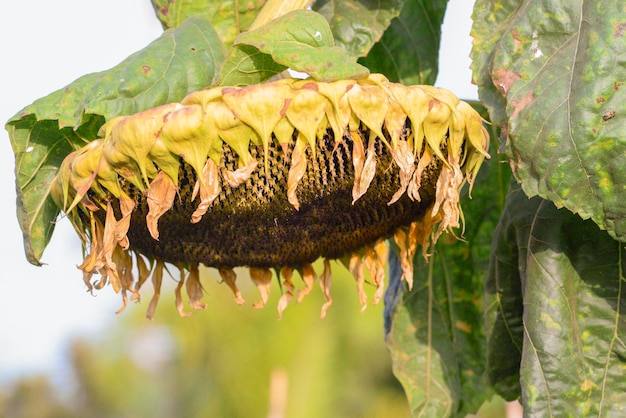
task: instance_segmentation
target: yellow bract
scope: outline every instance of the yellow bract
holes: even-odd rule
[[[92,274],[100,273],[102,278],[94,287],[100,287],[110,281],[116,292],[121,292],[126,303],[126,292],[132,292],[131,300],[139,300],[138,290],[151,273],[155,292],[148,309],[148,316],[153,316],[159,297],[165,260],[155,259],[149,269],[142,255],[136,254],[136,281],[131,271],[133,243],[126,234],[133,228],[132,215],[143,199],[148,207],[145,222],[151,237],[159,240],[159,219],[174,207],[180,188],[181,159],[193,169],[195,176],[190,201],[180,202],[185,208],[194,205],[187,222],[195,224],[208,217],[215,200],[255,178],[261,179],[272,171],[269,155],[271,146],[279,145],[289,162],[284,196],[292,207],[299,211],[300,203],[297,193],[301,180],[315,159],[319,144],[330,136],[337,147],[348,142],[351,154],[348,161],[353,166],[352,205],[356,204],[368,191],[376,176],[391,170],[397,171],[397,188],[387,205],[392,205],[406,195],[410,201],[421,202],[422,180],[434,162],[439,162],[434,198],[424,215],[394,231],[404,278],[411,284],[413,255],[420,244],[426,256],[428,246],[445,230],[460,226],[459,191],[465,181],[473,183],[481,163],[487,157],[488,135],[478,114],[449,91],[428,86],[406,86],[390,82],[382,75],[374,74],[360,80],[342,80],[328,83],[305,80],[286,79],[242,88],[216,87],[192,93],[179,103],[167,104],[135,114],[110,120],[100,130],[101,137],[66,158],[52,187],[52,195],[56,203],[67,212],[89,249],[81,268],[90,290]],[[376,287],[374,302],[382,297],[384,265],[386,261],[385,236],[381,236],[340,257],[355,277],[362,305],[366,307],[365,270],[369,270],[371,283]],[[318,276],[309,262],[296,267],[279,263],[275,267],[280,271],[284,293],[278,303],[279,316],[294,296],[299,300],[310,292]],[[202,308],[198,263],[173,260],[182,273],[176,292],[176,308],[185,315],[180,294],[185,281],[191,308]],[[262,295],[254,307],[264,306],[268,299],[272,273],[267,267],[253,266],[249,274]],[[322,312],[323,317],[332,302],[330,264],[326,258],[319,283],[326,299]],[[236,303],[243,303],[232,268],[218,265],[221,278],[234,291]],[[223,160],[223,150],[227,145],[236,155],[238,166],[227,168]],[[391,166],[379,171],[380,145],[391,155]],[[292,282],[293,269],[300,271],[305,287],[297,292]],[[251,147],[262,147],[262,160],[255,158]],[[129,183],[138,190],[140,198],[130,198]],[[93,214],[105,210],[105,217]],[[265,170],[257,174],[261,163]]]

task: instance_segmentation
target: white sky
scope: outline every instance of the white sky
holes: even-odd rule
[[[119,307],[120,299],[110,288],[103,289],[93,297],[86,293],[77,265],[81,263],[80,244],[68,221],[60,222],[43,259],[47,266],[35,267],[27,262],[23,252],[22,237],[15,214],[14,158],[7,133],[3,128],[0,132],[0,193],[5,203],[0,205],[0,224],[5,238],[0,241],[0,375],[0,382],[29,373],[49,372],[63,378],[59,359],[71,337],[93,335],[116,318],[114,311]],[[160,35],[161,27],[153,13],[149,0],[109,0],[105,2],[92,0],[20,0],[3,4],[3,23],[0,27],[0,54],[3,58],[0,67],[0,121],[2,125],[23,107],[86,74],[110,68]],[[476,88],[470,84],[471,74],[469,70],[471,0],[450,0],[443,32],[443,47],[440,59],[440,74],[436,84],[448,88],[463,98],[477,98]]]

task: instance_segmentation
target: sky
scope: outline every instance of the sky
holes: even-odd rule
[[[36,267],[29,264],[24,255],[21,232],[16,218],[15,195],[14,157],[7,132],[3,128],[0,132],[0,192],[3,202],[0,206],[0,227],[5,238],[0,241],[0,384],[25,375],[39,373],[63,374],[62,355],[72,337],[95,336],[116,321],[116,311],[122,300],[108,287],[91,296],[82,282],[82,276],[76,266],[82,262],[80,242],[66,219],[58,223],[53,237],[43,257],[46,266]],[[20,0],[6,3],[3,7],[3,23],[0,27],[0,113],[2,125],[17,112],[35,100],[63,87],[84,74],[105,70],[112,67],[159,36],[162,30],[148,0],[109,0],[105,2],[92,0]],[[470,59],[471,39],[469,35],[471,24],[470,16],[473,4],[472,0],[450,0],[444,24],[440,57],[440,72],[436,85],[447,88],[463,99],[477,98],[476,87],[471,84]]]

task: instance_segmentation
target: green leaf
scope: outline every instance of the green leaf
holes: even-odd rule
[[[359,62],[367,67],[373,72],[385,74],[391,81],[400,82],[407,85],[422,84],[434,84],[438,70],[438,62],[441,28],[448,0],[418,0],[405,3],[399,16],[391,21],[390,25],[382,37],[371,49],[366,57],[360,59]]]
[[[314,9],[324,16],[329,23],[337,45],[355,57],[366,56],[372,47],[376,43],[387,29],[392,19],[399,15],[405,0],[382,0],[378,1],[366,0],[323,0],[315,2]]]
[[[539,195],[586,218],[591,218],[615,238],[626,241],[626,147],[623,136],[626,119],[626,99],[623,93],[626,76],[626,44],[625,40],[626,12],[622,1],[586,2],[580,0],[524,1],[504,1],[478,0],[474,14],[474,74],[479,83],[479,96],[491,108],[492,120],[507,124],[508,138],[505,148],[516,174],[528,196]]]
[[[404,283],[398,282],[401,274],[395,251],[390,258],[390,286],[385,298],[387,345],[392,357],[394,373],[405,387],[413,416],[463,417],[468,413],[475,413],[491,395],[485,377],[486,355],[483,310],[483,284],[487,271],[492,236],[503,204],[510,173],[508,167],[494,160],[482,168],[479,179],[472,193],[472,200],[465,200],[463,205],[466,222],[465,240],[461,241],[451,236],[442,236],[426,263],[420,252],[414,260],[414,283],[412,291],[404,291]]]
[[[355,59],[349,56],[340,47],[334,46],[334,41],[328,24],[322,16],[312,11],[306,10],[295,10],[277,19],[258,29],[241,34],[235,41],[235,45],[244,45],[253,46],[262,53],[270,55],[276,63],[288,68],[306,73],[316,80],[323,81],[330,81],[349,78],[358,78],[366,76],[369,72],[366,68],[356,63]],[[243,76],[247,76],[246,71],[237,69]],[[229,66],[229,77],[233,77],[233,71]]]
[[[507,350],[513,345],[521,349],[521,353],[511,352],[521,366],[521,394],[526,416],[622,416],[626,411],[626,381],[623,376],[626,365],[626,301],[624,297],[624,247],[589,220],[585,221],[566,209],[557,209],[553,203],[536,197],[529,200],[517,184],[513,184],[509,193],[504,214],[500,222],[494,242],[494,254],[498,266],[506,266],[503,270],[497,268],[491,269],[490,278],[498,292],[508,296],[501,298],[501,321],[515,331],[510,334],[510,341],[503,345],[491,344],[490,350]],[[502,373],[498,375],[503,382],[507,377]],[[506,354],[499,354],[497,358],[504,359]],[[517,373],[511,368],[512,377]]]
[[[34,102],[9,120],[6,126],[16,158],[16,178],[18,206],[18,216],[24,237],[25,251],[29,262],[37,265],[50,238],[59,209],[55,207],[49,196],[49,187],[64,157],[70,152],[81,147],[97,137],[98,130],[105,121],[116,116],[135,113],[168,102],[179,101],[188,93],[213,84],[224,55],[224,48],[208,21],[194,17],[177,29],[168,31],[144,49],[132,55],[115,67],[106,71],[85,75],[64,88]]]
[[[220,77],[220,84],[226,86],[243,86],[261,83],[276,75],[281,73],[287,69],[286,66],[276,63],[270,55],[261,52],[253,46],[245,45],[238,45],[233,47],[230,54],[224,63],[221,70]]]
[[[210,20],[214,28],[225,45],[230,46],[235,38],[239,33],[248,29],[263,6],[264,1],[225,1],[203,0],[152,0],[154,10],[164,29],[178,28],[186,19],[193,17],[202,17]]]

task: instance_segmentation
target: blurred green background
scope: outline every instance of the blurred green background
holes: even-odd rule
[[[174,305],[174,279],[167,280],[154,321],[148,321],[144,315],[151,296],[151,285],[144,286],[141,304],[130,304],[106,330],[94,340],[78,339],[72,341],[67,351],[67,367],[71,369],[69,385],[57,385],[52,376],[28,376],[0,390],[0,415],[8,417],[270,417],[270,387],[274,389],[272,398],[286,417],[408,417],[408,405],[401,387],[392,375],[390,360],[384,344],[382,318],[382,305],[370,306],[361,314],[354,280],[343,266],[333,262],[333,304],[322,321],[319,316],[325,298],[318,287],[298,305],[294,298],[279,322],[276,307],[281,292],[275,281],[268,306],[258,311],[250,306],[260,297],[244,271],[240,269],[238,283],[247,302],[243,307],[233,303],[231,290],[222,284],[216,271],[208,269],[201,271],[207,309],[186,318],[179,317]],[[302,288],[300,277],[294,274],[294,285]],[[281,408],[280,395],[287,396]],[[370,301],[374,288],[369,286]]]

